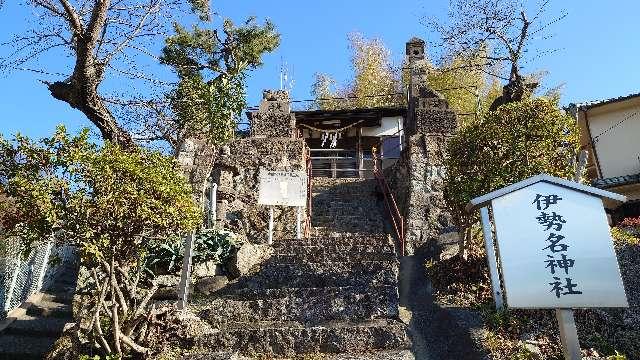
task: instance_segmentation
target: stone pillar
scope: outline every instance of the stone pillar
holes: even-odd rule
[[[264,138],[273,138],[277,137],[296,138],[295,117],[290,111],[290,101],[288,93],[283,90],[265,90],[263,93],[263,99],[260,104],[258,111],[249,113],[249,117],[251,126],[251,137]]]
[[[411,68],[408,117],[405,130],[406,132],[407,146],[399,163],[394,168],[397,174],[388,174],[395,188],[405,216],[405,235],[407,255],[413,255],[428,243],[453,230],[451,218],[446,209],[443,198],[444,177],[446,173],[445,165],[447,140],[457,130],[457,118],[455,112],[449,108],[447,101],[438,93],[429,87],[427,79],[427,66],[425,58],[424,41],[413,37],[406,45],[408,62]]]

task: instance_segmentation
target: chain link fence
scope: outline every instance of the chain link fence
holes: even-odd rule
[[[0,304],[0,320],[4,320],[9,312],[17,308],[36,292],[50,288],[61,271],[70,264],[74,264],[78,259],[74,248],[66,245],[60,246],[55,246],[53,241],[45,241],[35,244],[27,254],[20,240],[15,238],[0,240],[2,244],[0,251]]]

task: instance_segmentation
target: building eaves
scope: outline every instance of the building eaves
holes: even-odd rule
[[[638,97],[640,97],[640,93],[636,93],[623,96],[612,98],[601,100],[586,102],[577,104],[577,108],[580,110],[589,110],[593,108],[618,102],[624,101]]]
[[[640,183],[640,173],[636,174],[614,177],[598,179],[592,181],[592,186],[603,189],[606,189],[620,186],[638,184]]]

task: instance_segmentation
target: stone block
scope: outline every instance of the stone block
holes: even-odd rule
[[[273,248],[268,245],[259,245],[246,242],[238,250],[232,259],[230,269],[232,275],[238,277],[250,274],[252,272],[259,271],[260,265],[268,260],[273,255]]]

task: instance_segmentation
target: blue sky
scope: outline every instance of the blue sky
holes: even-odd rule
[[[395,61],[400,62],[403,56],[405,42],[414,35],[429,41],[436,39],[421,22],[427,16],[445,17],[449,0],[433,0],[429,1],[407,0],[386,1],[380,0],[307,1],[281,0],[275,1],[253,0],[214,0],[214,5],[219,13],[238,22],[252,15],[273,20],[282,36],[282,43],[279,49],[265,58],[265,65],[250,75],[248,92],[249,104],[258,104],[263,88],[279,88],[279,69],[282,58],[292,70],[295,83],[291,94],[294,99],[308,99],[314,72],[326,72],[340,81],[346,81],[351,73],[347,33],[357,31],[368,37],[380,37],[390,50]],[[568,16],[550,28],[546,35],[553,35],[552,39],[542,40],[540,47],[557,51],[527,63],[525,72],[544,70],[549,71],[544,84],[547,88],[564,83],[562,104],[620,96],[640,91],[640,72],[637,65],[640,54],[637,25],[640,1],[622,0],[614,2],[569,0],[554,2],[548,12],[551,17],[566,11]],[[40,80],[58,80],[57,76],[38,74],[20,70],[0,75],[0,133],[6,136],[17,131],[29,136],[40,137],[50,134],[58,123],[63,123],[72,130],[91,125],[81,113],[52,98]],[[0,11],[0,43],[9,40],[11,34],[22,30],[31,14],[27,7],[7,1]],[[41,59],[52,72],[65,72],[72,60],[56,53]],[[126,83],[118,83],[108,87],[131,87]],[[4,54],[9,50],[5,47],[0,54]]]

